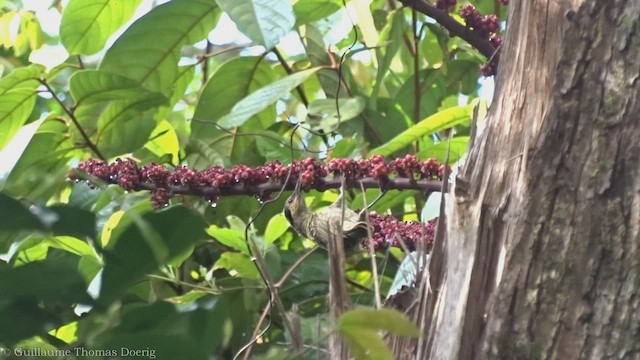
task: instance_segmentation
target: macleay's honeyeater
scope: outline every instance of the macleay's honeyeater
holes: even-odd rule
[[[313,241],[322,248],[327,249],[330,236],[337,234],[335,226],[342,224],[342,233],[345,250],[352,249],[363,241],[368,235],[368,226],[364,218],[364,211],[359,215],[353,210],[346,208],[344,210],[344,220],[342,208],[345,195],[346,181],[343,177],[339,198],[331,205],[315,213],[310,211],[306,205],[304,199],[301,189],[300,182],[297,183],[294,192],[286,201],[284,211],[285,216],[293,229],[301,235]]]

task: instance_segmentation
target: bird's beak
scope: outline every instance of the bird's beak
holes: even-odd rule
[[[294,196],[297,198],[301,198],[302,196],[301,186],[301,182],[299,179],[296,183],[296,185],[294,191]]]

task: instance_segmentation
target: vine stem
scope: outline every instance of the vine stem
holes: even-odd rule
[[[97,147],[90,139],[88,135],[82,127],[72,111],[71,111],[57,95],[55,92],[44,78],[41,78],[39,81],[47,90],[52,96],[57,103],[61,106],[64,111],[69,117],[78,130],[85,143],[97,157],[103,161],[107,160],[100,151]]]

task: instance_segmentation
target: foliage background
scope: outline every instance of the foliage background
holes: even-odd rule
[[[271,324],[254,350],[255,358],[279,358],[290,356],[278,312],[270,311],[268,323],[259,318],[269,299],[247,248],[245,230],[265,258],[271,276],[278,281],[313,244],[292,232],[281,213],[285,196],[259,210],[260,204],[252,197],[227,197],[213,204],[187,196],[175,197],[170,207],[153,211],[148,194],[124,191],[115,185],[92,187],[68,181],[68,170],[89,157],[130,157],[141,163],[181,164],[201,170],[211,166],[257,165],[276,160],[286,163],[309,155],[322,159],[367,157],[376,153],[392,159],[413,152],[422,160],[432,156],[444,161],[450,137],[452,162],[466,151],[470,108],[480,92],[479,69],[486,59],[460,38],[452,38],[435,22],[392,1],[246,0],[173,0],[168,2],[133,0],[86,0],[52,1],[49,10],[63,15],[55,27],[17,1],[4,0],[0,20],[0,159],[2,170],[0,202],[0,289],[0,345],[7,347],[66,349],[78,347],[90,349],[155,349],[162,358],[229,358],[250,340],[258,325]],[[310,356],[333,328],[328,320],[326,252],[315,251],[283,280],[279,295],[288,310],[298,314]],[[391,191],[373,209],[405,220],[428,219],[432,213],[423,194],[410,191]],[[367,254],[350,257],[347,272],[353,303],[374,306],[373,275]],[[399,248],[377,255],[381,291],[387,294],[403,255]],[[309,191],[307,201],[315,208],[332,203],[337,193]],[[233,23],[249,40],[221,44],[216,34],[229,34]],[[482,13],[505,12],[492,1],[472,1]],[[51,56],[64,47],[69,56],[53,65]],[[350,208],[362,207],[362,194],[354,194]],[[367,190],[366,198],[372,201],[379,191]],[[464,116],[451,117],[453,107]]]

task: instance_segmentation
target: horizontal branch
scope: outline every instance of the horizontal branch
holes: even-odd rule
[[[239,183],[223,188],[218,188],[210,186],[197,186],[167,185],[159,186],[152,182],[141,182],[127,190],[138,191],[153,191],[159,188],[167,189],[171,194],[202,196],[208,197],[213,196],[227,196],[236,195],[261,196],[282,190],[294,190],[296,181],[289,181],[286,185],[279,181],[267,182],[269,183],[255,184]],[[440,191],[442,187],[442,181],[433,180],[402,178],[385,179],[381,180],[370,177],[347,180],[347,188],[360,189],[360,182],[365,189],[372,188],[378,188],[384,190],[408,190],[431,191]],[[339,189],[341,185],[341,179],[329,176],[318,180],[308,190],[325,191],[331,189]],[[103,182],[118,185],[118,178],[105,180],[76,169],[72,169],[69,176],[73,179],[83,179],[95,184]]]

